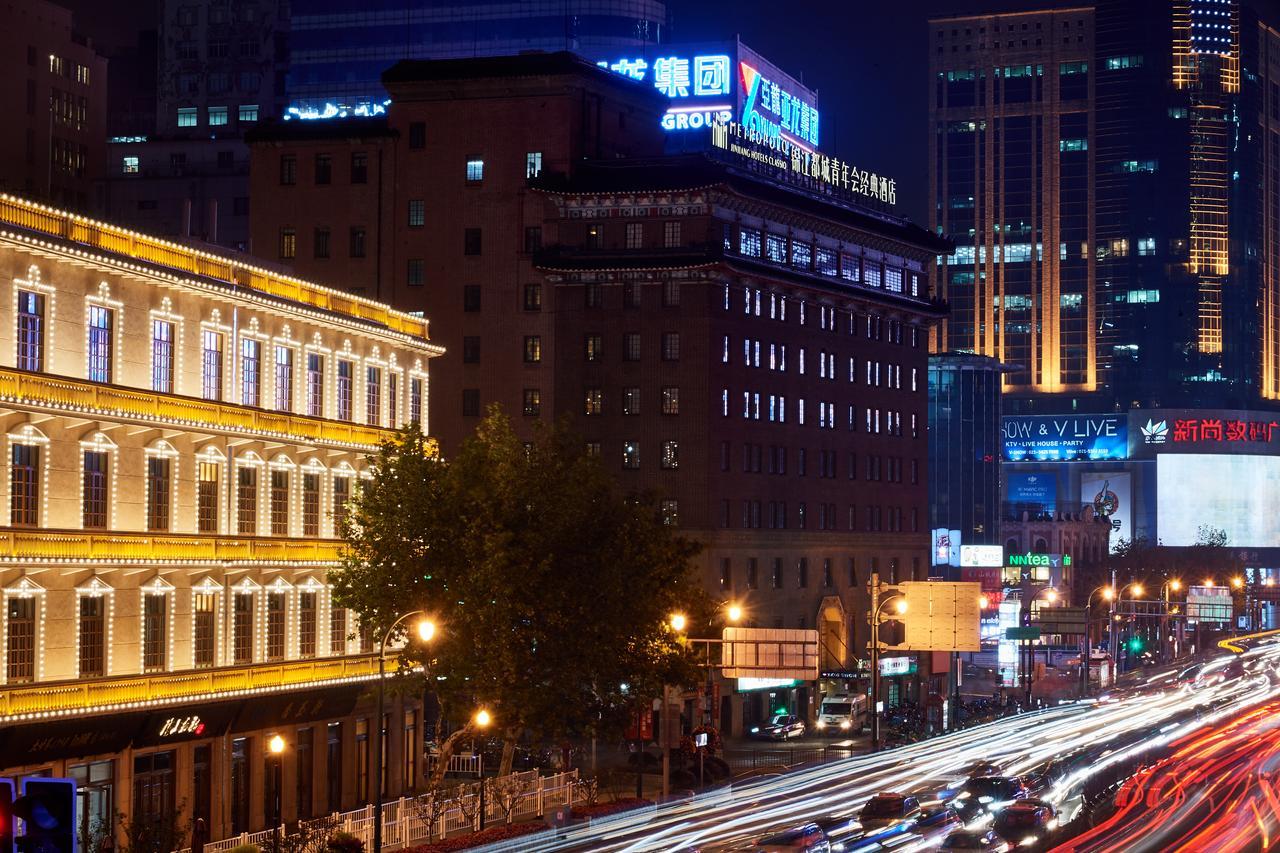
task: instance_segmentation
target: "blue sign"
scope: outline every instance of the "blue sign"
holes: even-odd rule
[[[1006,473],[1007,501],[1014,504],[1037,507],[1041,511],[1056,512],[1057,474],[1050,472],[1036,472],[1032,473]]]
[[[1003,457],[1009,462],[1123,460],[1128,458],[1127,419],[1125,415],[1106,414],[1101,415],[1025,416],[1008,416],[1003,419]]]
[[[287,121],[296,119],[305,121],[349,118],[354,117],[370,117],[384,115],[391,100],[384,100],[380,102],[363,101],[350,104],[343,103],[327,102],[322,106],[291,105],[287,108],[283,117]]]
[[[740,65],[743,80],[744,96],[740,122],[746,131],[774,139],[786,137],[805,146],[817,146],[819,137],[819,113],[817,109],[791,93],[763,75],[754,67],[743,61]]]
[[[662,125],[668,132],[704,129],[719,121],[731,120],[733,107],[733,58],[726,53],[691,53],[673,51],[652,60],[636,57],[598,61],[597,65],[642,82],[650,82],[674,102],[662,118]]]

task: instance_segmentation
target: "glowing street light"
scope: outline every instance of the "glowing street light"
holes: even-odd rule
[[[730,604],[727,609],[726,613],[727,617],[730,622],[737,622],[741,620],[743,613],[741,606],[734,604]]]
[[[270,738],[268,745],[270,753],[274,755],[279,755],[283,753],[286,747],[285,740],[278,734]]]
[[[679,612],[671,614],[669,621],[670,627],[677,632],[683,632],[687,625],[687,619],[685,615]]]

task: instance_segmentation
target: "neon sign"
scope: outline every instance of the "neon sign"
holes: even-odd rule
[[[661,56],[650,62],[642,58],[625,58],[614,61],[598,61],[597,65],[641,82],[651,81],[654,87],[676,102],[662,117],[661,125],[667,132],[703,129],[718,121],[728,121],[732,115],[733,60],[729,55],[720,53],[702,54]]]
[[[741,75],[745,92],[740,122],[748,132],[768,138],[786,137],[805,146],[817,146],[819,138],[819,113],[817,109],[761,74],[757,69],[745,62],[740,62]]]
[[[391,100],[385,100],[381,102],[362,102],[350,105],[327,102],[322,106],[290,106],[285,110],[284,120],[325,120],[339,118],[362,117],[371,117],[385,114]]]
[[[1280,428],[1280,424],[1275,421],[1241,420],[1232,420],[1217,418],[1174,419],[1172,439],[1175,443],[1212,441],[1221,443],[1228,442],[1271,442],[1276,429]],[[1155,442],[1148,438],[1149,444]]]

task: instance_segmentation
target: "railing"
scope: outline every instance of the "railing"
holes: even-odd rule
[[[379,324],[398,332],[425,340],[429,338],[427,320],[391,309],[378,302],[327,288],[311,282],[275,273],[262,268],[34,203],[6,194],[0,194],[0,222],[129,257],[133,259],[218,281],[236,287],[246,287],[273,296],[311,305],[320,309]]]
[[[382,805],[382,843],[385,848],[409,847],[476,830],[479,826],[479,782],[462,786],[457,800],[440,814],[434,822],[429,822],[415,805],[415,798],[402,798]],[[485,825],[497,825],[532,818],[564,805],[572,805],[578,770],[540,778],[535,770],[487,781],[490,791],[503,783],[517,784],[523,789],[508,812],[490,793],[486,793]],[[350,833],[360,840],[366,850],[371,848],[373,829],[373,805],[335,814],[317,820],[330,830]],[[253,844],[264,850],[271,846],[272,829],[255,833],[246,833],[203,845],[204,853],[223,853],[243,844]],[[191,853],[188,848],[177,853]]]
[[[308,563],[336,564],[344,544],[342,540],[300,538],[113,532],[98,533],[80,530],[0,527],[0,562],[31,560],[128,560],[132,562],[162,562],[176,560],[234,561],[271,561],[295,564]]]
[[[185,700],[197,697],[216,699],[221,695],[240,695],[247,691],[264,691],[298,685],[358,679],[375,679],[378,671],[378,655],[355,656],[256,664],[250,665],[58,682],[46,682],[0,688],[0,722],[31,716],[96,711],[127,705]],[[393,671],[397,665],[389,656],[389,669]]]
[[[11,368],[0,368],[0,400],[9,400],[82,414],[94,413],[218,429],[239,433],[323,442],[334,444],[373,448],[392,435],[391,431],[371,426],[266,410],[220,402],[22,371]],[[5,196],[0,194],[0,210]]]
[[[447,772],[452,773],[469,775],[479,777],[481,773],[481,755],[453,754],[450,758]],[[426,773],[432,773],[438,763],[438,756],[432,752],[426,756]]]

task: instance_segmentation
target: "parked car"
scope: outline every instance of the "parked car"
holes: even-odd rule
[[[752,727],[750,733],[753,737],[778,740],[786,740],[804,735],[806,727],[804,722],[799,716],[784,714],[777,714],[772,717],[769,722],[761,726]]]
[[[1056,828],[1058,824],[1056,809],[1048,802],[1038,799],[1025,799],[1009,805],[996,814],[992,828],[1002,837],[1017,845],[1043,838],[1044,834]]]
[[[917,797],[899,793],[886,792],[877,794],[865,804],[859,814],[859,820],[865,830],[876,830],[892,827],[911,828],[920,817],[923,812]]]
[[[1010,849],[1010,845],[993,830],[959,830],[948,835],[939,848],[943,850],[970,850],[987,851],[987,853],[1007,853]]]

